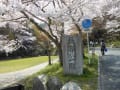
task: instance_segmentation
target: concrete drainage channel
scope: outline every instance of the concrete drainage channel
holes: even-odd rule
[[[24,90],[24,86],[22,85],[15,85],[2,89],[0,89],[1,90]]]

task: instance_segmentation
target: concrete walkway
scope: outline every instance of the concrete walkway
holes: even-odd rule
[[[43,63],[39,65],[35,66],[22,70],[8,73],[0,74],[0,89],[14,83],[16,83],[20,80],[25,78],[26,77],[31,75],[39,71],[44,68],[44,67],[48,65],[48,62],[44,62],[46,63]],[[54,59],[52,63],[54,63],[58,61],[58,59],[55,60]]]
[[[104,56],[100,56],[99,61],[99,89],[97,90],[120,90],[120,56],[112,55],[108,55]]]

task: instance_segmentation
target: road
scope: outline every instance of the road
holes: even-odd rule
[[[107,51],[105,56],[101,56],[100,49],[101,48],[96,48],[95,52],[99,55],[99,67],[98,72],[99,70],[99,76],[98,81],[99,83],[98,90],[120,90],[120,48],[108,48],[108,51]]]
[[[120,56],[112,55],[107,55],[105,56],[100,56],[99,63],[99,90],[120,90]]]
[[[105,51],[105,55],[114,55],[117,56],[115,55],[119,56],[120,54],[120,48],[108,48],[110,47],[106,48],[109,50],[106,52]],[[101,56],[101,52],[99,47],[98,47],[96,48],[95,49],[95,53],[100,56]],[[91,54],[91,49],[90,52]]]

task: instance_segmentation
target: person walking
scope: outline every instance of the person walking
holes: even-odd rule
[[[105,55],[105,51],[106,47],[104,40],[102,40],[101,43],[101,52],[102,56]]]

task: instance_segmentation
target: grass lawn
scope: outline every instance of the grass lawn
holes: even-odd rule
[[[49,61],[48,60],[48,56],[40,56],[38,57],[34,57],[19,59],[5,60],[0,61],[0,73],[10,72],[19,70],[27,68],[32,66],[37,65],[41,63]],[[53,56],[50,58],[54,59],[58,57],[57,56]]]
[[[32,90],[32,84],[33,78],[39,75],[44,74],[48,75],[49,76],[56,76],[64,83],[68,82],[69,81],[73,81],[78,83],[82,89],[83,90],[97,90],[98,84],[98,58],[96,55],[93,61],[92,59],[92,64],[88,64],[88,60],[87,56],[84,60],[84,70],[83,75],[78,76],[74,75],[65,75],[63,74],[63,70],[61,66],[58,64],[54,64],[50,66],[48,66],[44,69],[39,72],[38,73],[31,76],[21,82],[22,83],[25,85],[25,90]]]

